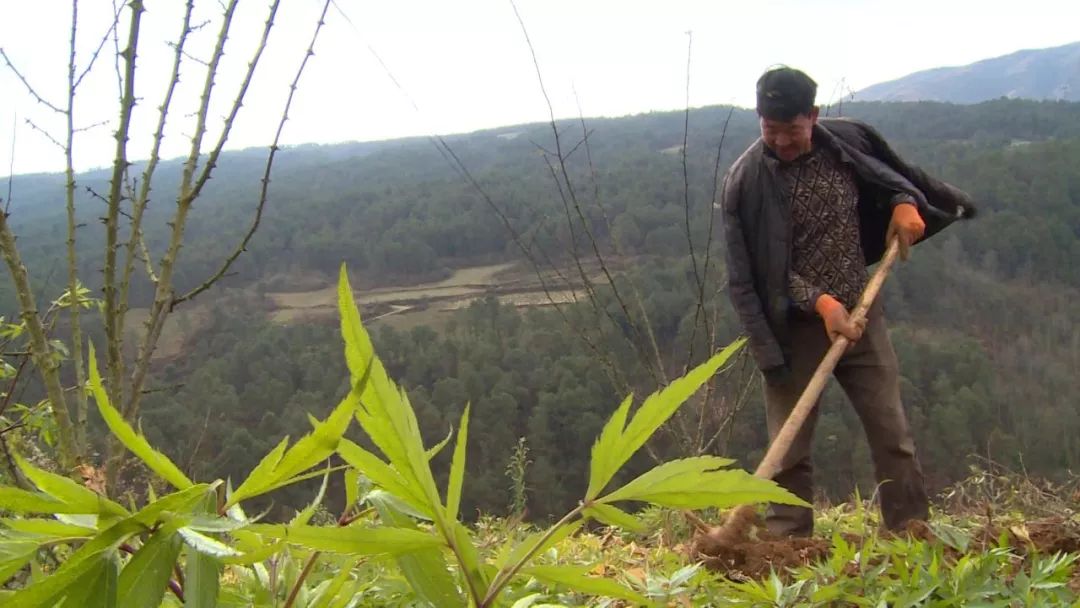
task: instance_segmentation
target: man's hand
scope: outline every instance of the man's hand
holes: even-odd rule
[[[914,203],[900,203],[894,207],[890,223],[888,227],[886,238],[886,248],[895,236],[899,238],[899,251],[901,259],[907,261],[910,247],[923,236],[926,226]]]
[[[817,300],[815,308],[824,321],[826,331],[831,342],[835,342],[840,336],[845,336],[852,344],[860,339],[866,326],[866,319],[853,320],[841,303],[832,296],[823,293]]]

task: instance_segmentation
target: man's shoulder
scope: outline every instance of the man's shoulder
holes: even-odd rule
[[[883,136],[870,124],[858,119],[847,117],[830,117],[819,119],[818,125],[832,136],[857,149],[866,151],[875,147],[875,142],[884,141]]]
[[[818,124],[835,136],[842,137],[856,135],[862,135],[873,128],[867,123],[858,119],[847,117],[828,117],[819,119]]]
[[[762,161],[764,150],[761,138],[757,138],[732,164],[727,173],[727,181],[735,181],[743,179],[751,171],[756,171]]]

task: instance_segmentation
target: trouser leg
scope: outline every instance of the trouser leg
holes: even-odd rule
[[[907,520],[926,520],[928,516],[928,502],[921,466],[917,457],[915,443],[900,398],[898,361],[887,332],[880,304],[874,304],[868,316],[868,325],[861,340],[842,358],[835,371],[835,375],[855,409],[865,430],[875,467],[882,514],[885,525],[891,529],[901,528]]]
[[[766,415],[770,442],[776,437],[805,388],[829,346],[829,341],[820,323],[806,322],[797,322],[790,325],[791,348],[789,365],[790,373],[781,381],[765,381]],[[816,403],[781,462],[780,471],[772,478],[782,487],[808,502],[813,498],[813,469],[811,457],[813,435],[818,417],[818,407]],[[766,524],[770,532],[778,535],[809,536],[813,530],[813,511],[809,508],[774,503],[769,505],[766,517]]]

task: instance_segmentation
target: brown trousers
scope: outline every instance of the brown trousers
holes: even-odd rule
[[[839,361],[834,374],[858,414],[866,434],[874,463],[883,520],[888,529],[899,529],[909,520],[926,520],[928,516],[928,500],[914,442],[900,398],[898,361],[887,333],[880,303],[875,303],[868,315],[868,324],[862,337]],[[765,383],[767,421],[770,440],[776,436],[829,347],[830,343],[821,320],[793,319],[791,323],[791,345],[790,374],[785,378]],[[819,402],[796,437],[774,481],[809,503],[813,496],[811,449]],[[778,535],[807,536],[813,532],[813,511],[808,508],[771,504],[766,517],[768,529]]]

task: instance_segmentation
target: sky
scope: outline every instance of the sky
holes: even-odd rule
[[[781,63],[803,69],[819,83],[818,103],[825,104],[870,85],[934,67],[961,65],[1023,49],[1052,47],[1080,40],[1080,3],[1075,0],[905,0],[778,0],[641,2],[621,0],[334,0],[297,90],[280,142],[284,145],[380,140],[408,136],[457,133],[556,118],[614,116],[723,104],[752,107],[755,79],[768,67]],[[37,100],[15,74],[16,69],[42,99],[60,109],[65,108],[72,7],[70,0],[0,0],[0,44],[12,66],[0,61],[0,175],[62,171],[66,163],[60,143],[66,138],[66,118]],[[116,45],[107,35],[114,18],[114,0],[83,0],[78,6],[76,76],[90,68],[75,91],[73,164],[80,171],[109,165],[117,147],[113,135],[119,114]],[[283,0],[226,149],[265,147],[273,141],[289,90],[325,0]],[[183,13],[182,0],[148,0],[141,19],[135,86],[137,99],[127,155],[132,159],[147,159],[172,64]],[[220,0],[196,0],[195,23],[168,118],[162,158],[187,156],[206,68],[221,21]],[[270,1],[240,0],[212,97],[206,147],[220,136],[223,121],[262,32]],[[120,10],[119,47],[124,48],[130,29],[130,10]],[[550,104],[546,102],[518,14],[526,28]]]

